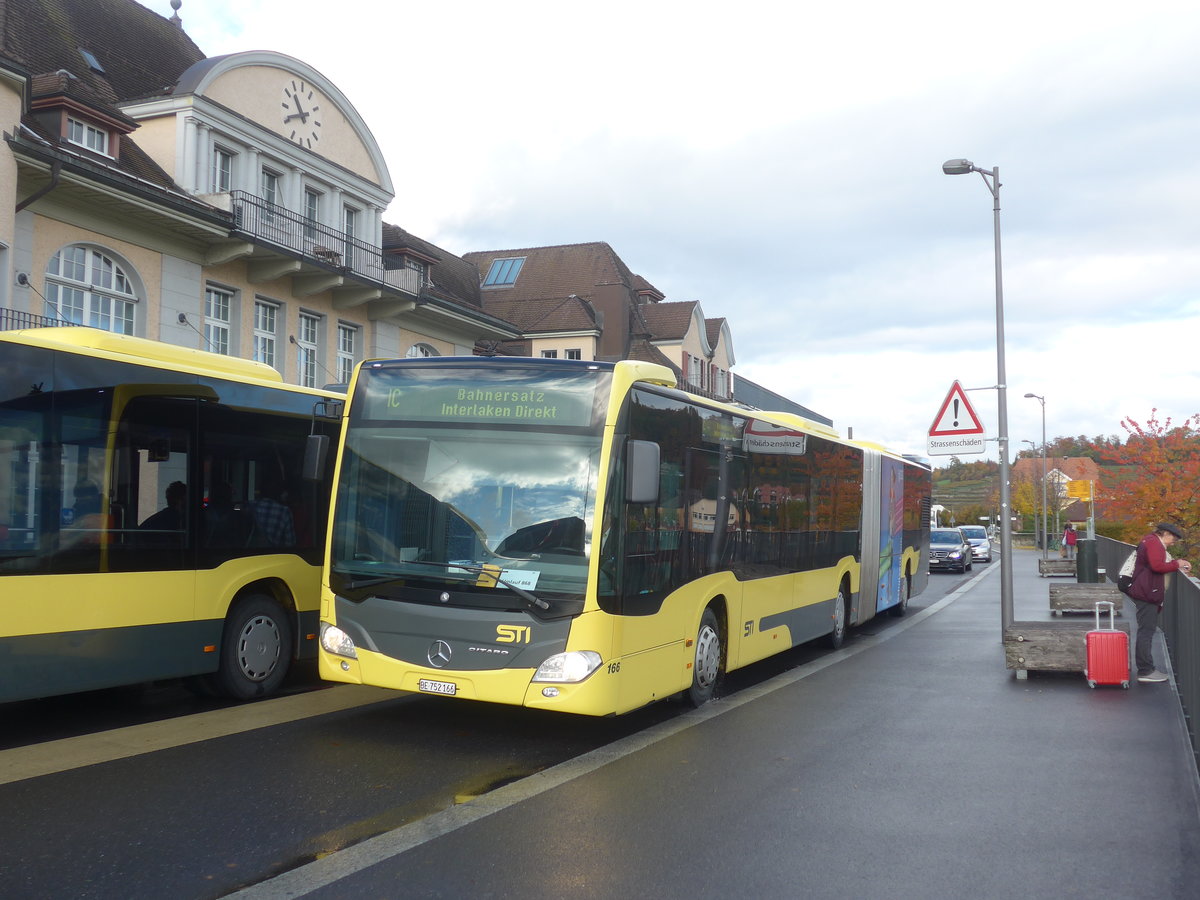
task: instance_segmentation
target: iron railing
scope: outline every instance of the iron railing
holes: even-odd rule
[[[1163,611],[1158,620],[1165,637],[1185,724],[1190,738],[1194,755],[1200,768],[1200,734],[1196,714],[1200,709],[1200,587],[1195,580],[1177,574],[1168,577]],[[1104,569],[1108,580],[1115,582],[1120,568],[1135,547],[1106,537],[1097,537],[1097,562],[1099,568]]]
[[[384,256],[381,248],[307,218],[295,212],[268,202],[245,191],[232,191],[230,195],[236,230],[258,239],[298,253],[304,257],[324,266],[348,273],[415,296],[419,295],[426,282],[424,271],[408,267],[400,256]]]
[[[727,390],[724,392],[717,392],[710,388],[700,386],[698,375],[680,380],[680,388],[688,392],[696,395],[723,402],[730,402],[732,399],[732,394]]]
[[[79,324],[60,318],[50,317],[18,310],[4,308],[0,308],[0,331],[15,330],[40,327],[71,326]]]

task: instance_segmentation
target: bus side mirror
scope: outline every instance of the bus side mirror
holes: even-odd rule
[[[659,497],[660,447],[656,442],[629,440],[626,444],[626,502],[641,504],[656,503]]]
[[[323,479],[328,455],[329,443],[329,436],[321,434],[310,434],[307,439],[302,471],[302,479],[309,481],[319,481]]]

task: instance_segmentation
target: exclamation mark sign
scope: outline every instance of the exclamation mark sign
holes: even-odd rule
[[[959,423],[958,419],[959,413],[959,406],[960,402],[958,398],[954,398],[953,402],[954,410],[954,421],[953,423],[954,427],[958,427]]]

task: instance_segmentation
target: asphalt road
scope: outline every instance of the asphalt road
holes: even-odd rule
[[[9,812],[0,828],[0,895],[25,898],[222,897],[397,829],[461,808],[465,800],[527,788],[534,775],[630,741],[651,741],[682,718],[686,707],[666,701],[617,719],[591,719],[347,687],[324,687],[303,674],[293,679],[285,697],[237,707],[194,696],[178,683],[0,706],[0,803]],[[819,663],[830,654],[814,643],[729,675],[721,695],[744,698],[778,674]],[[911,602],[910,617],[980,572],[966,575],[934,574],[925,593]],[[847,645],[881,634],[907,620],[880,617],[865,626]]]

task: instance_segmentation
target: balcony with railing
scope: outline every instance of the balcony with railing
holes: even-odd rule
[[[418,297],[427,282],[424,269],[412,268],[401,255],[384,254],[380,248],[346,233],[314,221],[298,213],[268,202],[245,191],[232,191],[229,196],[236,230],[259,241],[291,251],[324,268],[330,269]]]

